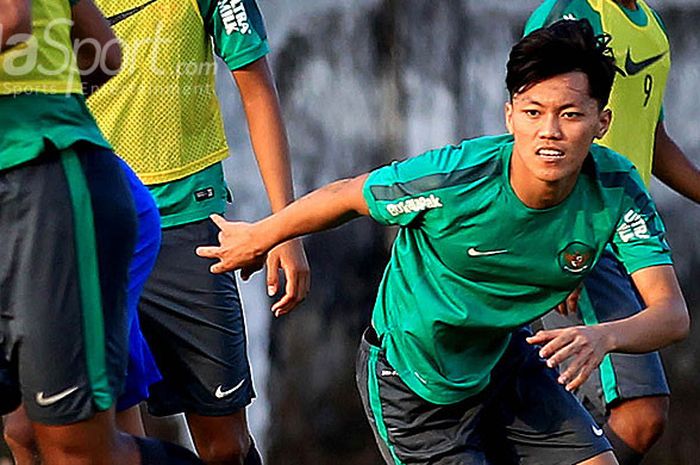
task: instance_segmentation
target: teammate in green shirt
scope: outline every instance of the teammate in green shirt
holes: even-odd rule
[[[698,203],[700,199],[700,172],[667,133],[663,119],[662,103],[671,61],[669,42],[665,28],[658,14],[641,0],[546,0],[530,17],[525,27],[525,34],[563,18],[588,19],[597,34],[607,33],[618,67],[609,105],[613,115],[610,131],[599,142],[625,156],[634,163],[648,185],[652,173],[675,191]],[[667,421],[670,392],[658,353],[636,355],[612,354],[605,359],[599,371],[583,386],[578,394],[604,427],[622,465],[636,465],[661,435]],[[643,308],[628,275],[613,254],[606,254],[585,282],[576,313],[574,295],[572,305],[557,307],[564,315],[553,313],[543,319],[545,327],[558,327],[574,324],[603,322],[626,317]]]
[[[607,352],[645,352],[684,338],[690,321],[673,269],[663,225],[648,194],[632,164],[610,150],[591,144],[605,134],[611,114],[605,109],[614,74],[613,60],[586,22],[565,21],[529,35],[512,48],[506,79],[511,98],[504,109],[510,135],[478,138],[428,152],[351,179],[337,181],[307,195],[280,212],[254,224],[229,223],[215,216],[221,230],[221,245],[198,248],[198,254],[219,259],[212,272],[241,268],[244,278],[261,267],[268,250],[286,239],[332,227],[364,214],[382,223],[400,226],[376,300],[370,329],[365,333],[358,358],[357,379],[362,401],[387,464],[612,464],[617,463],[602,432],[569,391],[578,388]],[[529,334],[524,326],[563,300],[589,272],[611,240],[648,305],[640,314],[620,321]],[[568,358],[573,362],[560,374],[552,369]]]
[[[125,299],[137,231],[134,200],[124,167],[102,135],[86,107],[70,34],[96,42],[116,40],[92,0],[10,0],[1,4],[0,103],[0,233],[3,239],[0,249],[0,305],[2,312],[0,331],[4,376],[21,394],[21,400],[32,425],[44,464],[201,464],[200,460],[186,449],[119,433],[115,427],[115,400],[123,390],[128,357],[129,322]],[[120,49],[114,43],[110,51],[95,48],[96,57],[107,75],[120,68]],[[0,410],[4,413],[18,404],[18,395],[1,398]]]

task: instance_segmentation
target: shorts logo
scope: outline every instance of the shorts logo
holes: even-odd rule
[[[603,436],[604,432],[603,429],[600,428],[595,425],[591,425],[592,430],[595,436],[599,437]]]
[[[242,0],[219,0],[218,5],[219,14],[225,28],[227,36],[235,32],[242,34],[248,34],[252,32],[249,24],[245,6]]]
[[[222,399],[232,394],[236,391],[244,384],[245,380],[246,379],[242,379],[237,385],[232,388],[227,390],[223,390],[223,385],[220,385],[216,388],[215,395],[218,399]]]
[[[621,240],[625,243],[629,242],[634,239],[648,239],[650,236],[647,225],[643,217],[638,213],[633,210],[629,210],[623,217],[624,223],[618,227],[617,232]]]
[[[78,386],[74,386],[58,393],[54,395],[46,397],[43,391],[37,393],[35,399],[37,404],[42,407],[46,407],[52,405],[61,400],[67,397],[78,390],[79,388]]]
[[[419,212],[428,209],[440,208],[443,206],[440,199],[432,194],[427,197],[423,196],[391,204],[386,205],[386,209],[391,216],[396,216],[407,213],[414,212]]]
[[[559,254],[558,258],[560,267],[564,270],[576,274],[581,273],[589,269],[593,261],[595,253],[595,249],[587,245],[580,242],[572,242],[565,247]]]

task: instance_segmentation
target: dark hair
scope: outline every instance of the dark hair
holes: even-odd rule
[[[585,18],[581,20],[560,20],[545,28],[536,30],[520,40],[511,50],[507,66],[506,85],[512,99],[515,94],[525,91],[536,84],[552,77],[570,72],[579,71],[587,75],[589,84],[589,95],[597,100],[601,109],[607,105],[615,74],[615,61],[608,44],[611,38],[607,34],[596,36],[591,25]]]

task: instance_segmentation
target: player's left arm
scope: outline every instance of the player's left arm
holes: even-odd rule
[[[569,366],[559,375],[559,382],[565,385],[567,390],[574,390],[581,386],[603,359],[606,354],[611,352],[632,353],[643,353],[653,351],[684,339],[689,333],[689,315],[673,267],[669,265],[660,265],[639,270],[632,274],[632,278],[646,305],[645,309],[634,315],[624,319],[588,326],[578,326],[556,330],[540,331],[527,341],[533,344],[544,344],[540,351],[540,355],[547,360],[548,367],[558,367],[564,360],[571,359]]]
[[[278,98],[271,71],[266,58],[262,57],[247,65],[232,72],[240,93],[248,125],[251,143],[273,213],[279,211],[294,200],[294,194],[287,138]],[[278,246],[269,253],[267,261],[267,280],[268,294],[273,295],[277,293],[279,285],[279,269],[283,271],[286,280],[285,293],[278,301],[273,304],[272,311],[276,314],[283,314],[290,311],[303,300],[310,288],[310,274],[308,262],[300,239],[293,239]]]
[[[683,151],[675,142],[667,132],[663,121],[659,121],[656,131],[655,136],[654,158],[652,170],[653,174],[660,180],[669,187],[680,194],[697,203],[700,203],[700,169],[690,161]]]
[[[32,32],[31,0],[0,0],[0,52],[4,51],[24,41],[22,40],[16,40],[19,35],[28,35]]]

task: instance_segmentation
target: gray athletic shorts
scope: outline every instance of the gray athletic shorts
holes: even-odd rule
[[[161,416],[182,412],[188,412],[206,416],[220,416],[235,413],[249,404],[255,395],[246,348],[246,335],[243,313],[234,273],[212,274],[209,270],[214,260],[198,257],[195,253],[196,246],[218,244],[218,229],[210,219],[164,229],[162,233],[161,249],[155,266],[143,291],[139,308],[142,330],[152,351],[163,377],[162,381],[151,386],[148,402],[149,410],[153,415]]]
[[[127,331],[126,292],[129,266],[136,238],[136,217],[130,190],[118,160],[111,151],[84,144],[60,152],[50,147],[37,160],[0,172],[0,319],[0,339],[4,357],[3,390],[19,389],[29,417],[33,421],[51,425],[69,424],[91,418],[96,412],[110,408],[123,386],[127,364]],[[11,394],[1,400],[3,412],[12,408],[4,402],[20,400]]]
[[[603,422],[609,408],[626,399],[653,396],[668,396],[670,392],[659,353],[653,352],[646,354],[609,354],[577,393],[599,422]],[[645,307],[624,267],[611,253],[605,252],[590,274],[584,279],[584,291],[579,302],[577,314],[564,316],[552,311],[542,319],[544,328],[551,329],[584,324],[593,324],[621,319],[637,313]]]
[[[356,378],[363,405],[383,457],[388,465],[412,464],[439,465],[572,465],[596,456],[611,448],[603,432],[574,396],[557,383],[557,371],[548,368],[538,354],[538,349],[524,341],[529,332],[524,329],[516,331],[506,352],[492,372],[491,382],[484,391],[459,403],[447,405],[432,404],[413,393],[398,376],[379,346],[372,329],[365,333],[359,349],[356,368]]]

